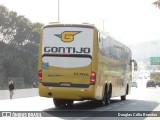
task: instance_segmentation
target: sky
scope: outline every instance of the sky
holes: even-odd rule
[[[160,9],[156,8],[152,3],[156,0],[59,0],[59,14],[61,23],[88,23],[95,24],[100,30],[104,30],[105,32],[109,32],[114,38],[126,44],[133,44],[138,43],[155,40],[160,40]],[[7,7],[10,11],[14,11],[18,13],[18,15],[23,15],[27,18],[34,22],[40,22],[46,24],[50,22],[58,22],[58,0],[0,0],[0,4],[2,4]]]

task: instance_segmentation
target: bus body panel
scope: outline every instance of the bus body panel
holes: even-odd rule
[[[60,68],[50,68],[47,70],[43,70],[42,77],[42,83],[61,83],[65,82],[68,83],[66,82],[73,84],[88,84],[86,85],[90,84],[90,77],[91,69],[91,65],[88,66],[83,68],[78,68],[80,69],[76,68],[77,69],[73,68],[75,69],[71,68],[73,69],[69,68],[71,69],[67,68],[64,69]]]
[[[72,87],[59,87],[45,86],[41,83],[40,82],[38,87],[40,88],[39,92],[40,96],[45,97],[56,98],[61,99],[65,99],[80,100],[92,99],[96,96],[94,96],[95,87],[92,85],[90,85],[90,86],[86,88]]]

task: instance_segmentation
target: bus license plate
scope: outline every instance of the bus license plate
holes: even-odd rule
[[[60,86],[67,86],[65,87],[71,86],[71,83],[60,83]]]

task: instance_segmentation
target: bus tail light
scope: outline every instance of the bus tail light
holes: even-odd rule
[[[96,72],[91,72],[90,81],[91,84],[94,85],[96,81]]]
[[[42,81],[42,70],[39,70],[38,73],[38,80],[41,81]]]

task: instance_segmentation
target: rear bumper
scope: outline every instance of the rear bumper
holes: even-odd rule
[[[39,91],[39,95],[43,97],[47,97],[61,99],[66,99],[79,100],[90,99],[94,99],[95,97],[95,85],[89,85],[89,87],[85,88],[87,87],[82,88],[81,86],[81,88],[75,87],[59,87],[49,86],[45,86],[41,83],[38,83]]]
[[[156,85],[150,84],[148,85],[146,86],[148,87],[156,87]]]

